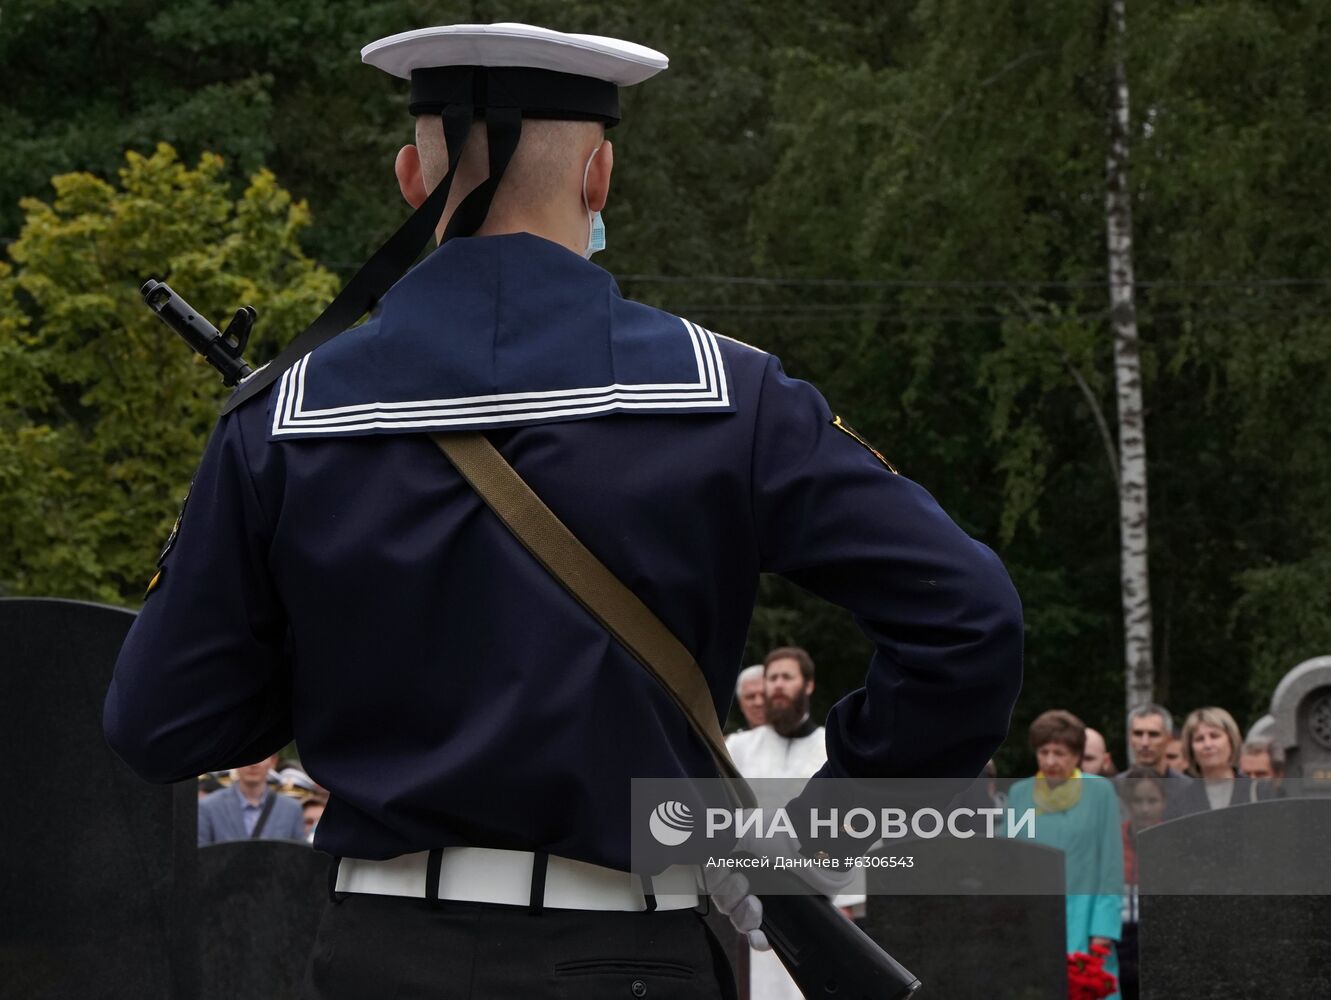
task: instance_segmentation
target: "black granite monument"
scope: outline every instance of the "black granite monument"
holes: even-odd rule
[[[116,657],[134,615],[122,609],[65,600],[0,599],[0,718],[11,778],[6,787],[0,870],[0,996],[39,1000],[91,997],[108,1000],[292,1000],[301,981],[327,890],[328,858],[301,844],[264,841],[197,847],[197,787],[193,779],[170,787],[147,784],[127,769],[107,746],[101,728],[102,706]]]
[[[121,609],[64,600],[0,599],[0,729],[4,734],[10,780],[6,783],[0,880],[0,993],[26,1000],[93,996],[107,1000],[154,1000],[197,995],[197,963],[194,958],[193,905],[197,797],[193,782],[171,787],[150,786],[130,772],[106,745],[101,728],[102,705],[117,653],[134,615]]]
[[[1331,997],[1331,865],[1326,861],[1331,830],[1331,799],[1320,797],[1256,802],[1189,816],[1142,831],[1137,842],[1141,892],[1139,943],[1142,1000],[1173,1000],[1178,997]]]
[[[959,841],[947,837],[895,845],[877,853],[913,856],[912,868],[868,868],[865,931],[922,980],[921,995],[994,1000],[1066,1000],[1067,990],[1065,937],[1064,860],[1061,851],[1020,840],[975,838]],[[1020,883],[1028,895],[1003,895]]]
[[[202,1000],[291,1000],[300,986],[328,891],[330,858],[299,843],[261,840],[219,843],[198,849],[200,946],[204,988],[199,995]]]

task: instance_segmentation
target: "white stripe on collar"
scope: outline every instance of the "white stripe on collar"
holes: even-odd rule
[[[596,387],[396,402],[373,402],[321,409],[305,409],[304,403],[310,355],[306,355],[280,378],[272,428],[273,437],[318,434],[334,435],[385,429],[417,430],[474,427],[516,421],[530,423],[616,411],[729,408],[728,382],[715,334],[681,318],[694,350],[698,377],[695,383],[611,385]]]

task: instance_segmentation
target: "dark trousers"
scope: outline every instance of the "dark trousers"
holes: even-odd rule
[[[1139,977],[1138,923],[1123,923],[1120,941],[1117,946],[1120,969],[1119,976],[1119,990],[1122,1000],[1138,1000],[1140,990]]]
[[[700,915],[692,910],[648,912],[567,911],[447,901],[432,905],[425,900],[350,894],[326,905],[308,969],[301,1000],[502,1000],[524,998],[688,1000],[734,1000],[735,986],[725,956]]]

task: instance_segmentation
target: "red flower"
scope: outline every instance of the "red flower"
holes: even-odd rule
[[[1113,994],[1117,988],[1117,978],[1104,970],[1103,964],[1109,953],[1109,948],[1102,945],[1092,945],[1090,954],[1075,952],[1068,955],[1068,1000],[1100,1000]]]

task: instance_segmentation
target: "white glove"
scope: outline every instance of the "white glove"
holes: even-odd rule
[[[759,951],[770,951],[771,946],[763,932],[759,929],[762,922],[762,901],[750,892],[748,879],[738,872],[729,870],[703,869],[704,884],[718,909],[729,918],[736,930],[746,936],[752,948]]]
[[[762,904],[760,899],[751,893],[748,878],[732,869],[711,869],[703,868],[705,886],[721,911],[727,915],[737,930],[746,936],[754,950],[766,951],[772,948],[760,928],[762,920]],[[855,878],[855,869],[796,864],[786,869],[797,873],[804,882],[823,895],[831,897],[843,891]],[[761,857],[801,859],[798,840],[792,836],[780,833],[772,837],[759,837],[752,830],[737,840],[735,850]]]

